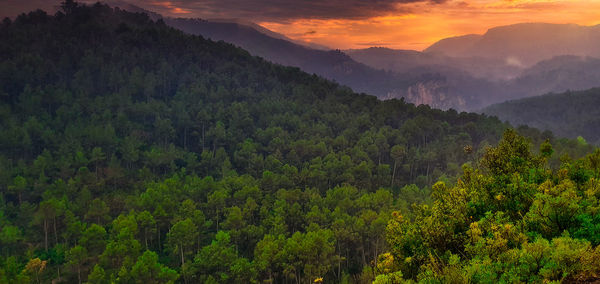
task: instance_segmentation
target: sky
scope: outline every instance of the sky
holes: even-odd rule
[[[339,49],[364,48],[376,46],[400,49],[422,50],[440,39],[467,34],[482,34],[491,27],[527,22],[568,23],[583,25],[600,25],[600,0],[409,0],[202,0],[129,0],[132,4],[169,16],[211,19],[235,19],[253,22],[294,39],[315,43]],[[51,9],[54,1],[42,0],[0,0],[1,17],[37,7]]]

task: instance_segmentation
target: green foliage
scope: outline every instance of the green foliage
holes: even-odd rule
[[[131,269],[130,275],[132,279],[134,279],[135,283],[173,283],[177,280],[179,276],[176,271],[168,268],[158,262],[158,256],[155,252],[149,251],[145,251],[138,259]]]
[[[414,219],[406,219],[399,212],[395,212],[387,227],[387,237],[390,248],[386,269],[376,280],[390,282],[398,270],[405,279],[427,282],[461,283],[468,282],[550,282],[597,281],[600,246],[596,234],[598,226],[598,181],[586,173],[591,170],[582,162],[594,160],[596,153],[578,161],[566,160],[561,169],[548,170],[544,162],[551,154],[552,146],[547,142],[543,143],[539,156],[531,152],[525,139],[512,131],[507,131],[498,146],[487,150],[480,163],[481,167],[476,169],[466,167],[456,186],[449,188],[442,183],[435,184],[432,191],[433,205],[419,205]]]
[[[554,161],[566,153],[576,159],[591,146],[558,139],[534,129],[520,128],[537,146],[547,139],[555,153],[543,149],[544,159],[527,151],[531,145],[513,131],[507,132],[499,147],[485,150],[486,145],[496,144],[507,125],[483,115],[435,110],[397,100],[381,101],[293,68],[274,65],[233,46],[182,33],[148,17],[99,4],[88,6],[66,0],[61,11],[52,16],[37,10],[0,25],[0,282],[132,283],[139,282],[228,283],[373,281],[379,272],[387,275],[377,281],[405,279],[467,279],[460,266],[471,259],[462,255],[469,251],[499,256],[520,248],[523,236],[532,244],[538,238],[563,238],[563,230],[576,238],[586,239],[592,243],[549,242],[550,246],[570,247],[583,254],[580,264],[592,267],[599,226],[598,153],[584,160],[565,159],[565,165],[544,165],[543,160]],[[500,260],[483,257],[468,270],[474,276],[480,267],[501,265]],[[389,250],[397,263],[381,271],[380,255]],[[471,240],[473,222],[482,220],[480,238]],[[566,268],[561,261],[546,274],[553,279]],[[423,266],[437,270],[429,274],[421,271]],[[493,249],[482,249],[489,242],[494,243]],[[457,178],[462,164],[466,174]],[[514,229],[496,229],[510,224]],[[391,213],[402,209],[403,216]],[[488,168],[477,169],[479,162]],[[543,184],[550,192],[539,190]]]

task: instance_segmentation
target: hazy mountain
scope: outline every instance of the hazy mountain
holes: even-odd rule
[[[569,90],[583,90],[600,86],[600,59],[568,55],[559,56],[546,60],[541,61],[528,68],[519,68],[507,65],[494,59],[486,58],[457,58],[433,53],[399,50],[393,50],[382,48],[372,48],[360,50],[352,50],[347,53],[354,59],[369,66],[408,74],[421,77],[405,93],[392,95],[406,97],[408,101],[427,104],[442,108],[454,108],[464,110],[474,110],[495,103],[510,99],[515,99],[540,95],[552,92],[557,93]]]
[[[600,25],[592,26],[583,26],[571,24],[523,23],[492,28],[482,35],[471,35],[440,40],[424,51],[428,53],[437,53],[455,57],[479,57],[500,59],[511,65],[527,67],[543,60],[562,55],[595,56],[600,56]]]
[[[468,49],[472,47],[475,43],[481,39],[482,35],[472,34],[468,34],[470,35],[465,35],[447,38],[441,40],[435,43],[424,51],[431,53],[437,53],[444,54],[449,56],[460,57],[464,56]]]
[[[368,65],[374,68],[378,68],[418,77],[415,83],[410,86],[405,92],[389,94],[394,97],[404,97],[409,101],[419,104],[426,104],[441,108],[453,108],[461,110],[477,109],[494,102],[503,101],[511,97],[500,91],[504,81],[509,78],[509,74],[513,77],[520,73],[521,69],[505,65],[497,60],[481,58],[456,58],[434,53],[429,53],[407,50],[396,50],[385,48],[367,48],[369,49],[351,50],[346,51],[354,60]]]
[[[343,51],[357,61],[369,65],[376,68],[406,72],[413,68],[425,65],[434,65],[439,63],[441,57],[446,57],[435,54],[422,53],[414,50],[399,50],[380,47],[370,47],[372,48],[360,49],[352,49]]]
[[[370,66],[376,68],[399,72],[415,72],[415,69],[426,67],[437,72],[447,68],[460,69],[467,72],[473,77],[489,79],[495,81],[509,79],[515,77],[521,72],[522,68],[507,64],[502,60],[492,58],[478,57],[454,57],[439,53],[427,52],[422,52],[411,50],[399,50],[377,47],[371,47],[373,48],[348,50],[344,51],[355,60],[359,62]]]
[[[583,90],[600,86],[600,59],[590,57],[568,56],[558,56],[549,60],[542,61],[531,67],[523,71],[521,75],[514,79],[508,82],[508,86],[507,90],[512,93],[513,98],[534,96],[552,92],[556,93],[571,90]]]
[[[510,101],[490,106],[482,110],[483,113],[499,117],[502,120],[510,122],[513,125],[526,125],[541,129],[550,130],[559,136],[575,138],[581,136],[590,142],[596,144],[600,144],[600,107],[600,88],[595,88],[584,91],[570,92],[555,94],[551,94]]]

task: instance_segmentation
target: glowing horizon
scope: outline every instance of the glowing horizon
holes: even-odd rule
[[[412,13],[395,16],[391,15],[382,16],[361,20],[352,20],[338,19],[330,20],[308,19],[299,19],[287,23],[283,22],[264,21],[257,23],[268,29],[285,35],[293,39],[327,46],[340,49],[356,49],[372,47],[384,47],[398,49],[422,50],[441,39],[470,34],[483,34],[490,28],[521,23],[531,23],[576,24],[584,26],[591,26],[600,24],[600,1],[471,1],[472,3],[479,2],[490,2],[485,5],[475,5],[464,2],[451,1],[440,5],[434,6],[421,3],[412,5],[416,10],[427,7],[427,13]],[[522,2],[529,2],[525,6]]]

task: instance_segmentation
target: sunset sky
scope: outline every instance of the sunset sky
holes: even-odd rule
[[[393,48],[421,50],[438,40],[447,37],[473,33],[483,34],[490,27],[526,22],[571,23],[583,25],[600,25],[600,0],[553,1],[549,0],[335,0],[329,1],[307,0],[187,0],[155,1],[131,0],[130,3],[168,16],[231,19],[239,19],[254,22],[294,39],[307,41],[341,49],[381,46]],[[0,6],[4,9],[3,16],[23,10],[23,6],[47,8],[53,1],[41,0],[0,0]]]

